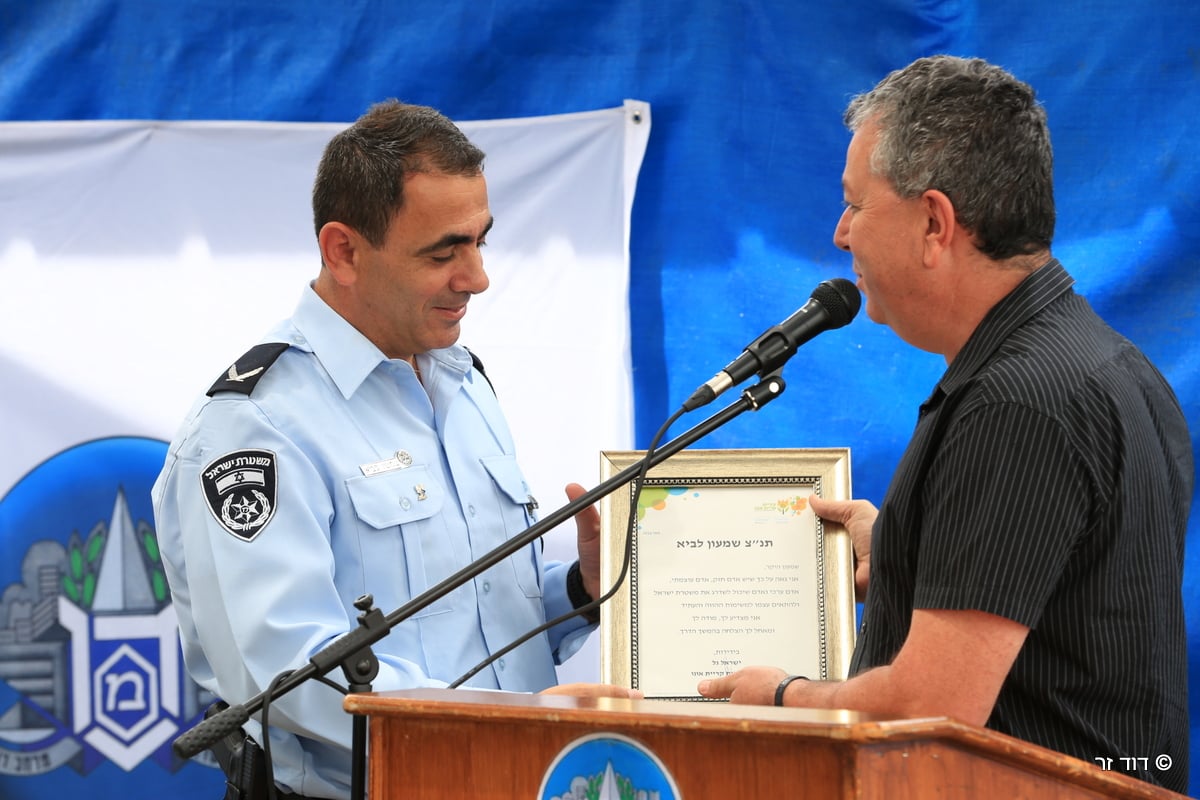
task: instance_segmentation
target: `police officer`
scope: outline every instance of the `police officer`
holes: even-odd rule
[[[153,493],[157,533],[179,623],[187,668],[195,681],[230,703],[242,703],[264,691],[278,673],[296,668],[358,623],[354,600],[369,592],[380,609],[392,610],[531,526],[536,508],[516,459],[514,443],[493,391],[469,352],[456,341],[471,298],[489,287],[480,254],[493,223],[482,166],[484,155],[450,121],[433,109],[390,101],[374,106],[327,145],[313,189],[314,220],[322,261],[318,278],[304,289],[294,313],[226,371],[191,410],[173,442]],[[592,507],[577,515],[579,560],[570,564],[544,562],[540,545],[528,546],[403,622],[373,648],[381,667],[372,688],[443,687],[524,633],[599,596],[599,517]],[[349,796],[351,722],[336,691],[312,680],[271,704],[269,737],[276,784],[283,791],[318,799]],[[530,640],[473,677],[469,685],[520,692],[543,691],[556,684],[555,665],[577,650],[595,623],[576,617]],[[615,686],[575,685],[548,691],[581,694],[628,694]],[[248,731],[261,744],[264,733],[253,721]],[[572,483],[566,494],[575,499],[584,489]]]

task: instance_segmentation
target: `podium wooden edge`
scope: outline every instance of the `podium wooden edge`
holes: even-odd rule
[[[986,758],[996,760],[1051,778],[1070,781],[1082,789],[1134,800],[1187,800],[1186,796],[1004,734],[944,717],[901,719],[855,711],[734,705],[723,702],[701,702],[580,697],[455,689],[415,689],[347,695],[344,710],[353,714],[404,716],[414,719],[472,718],[508,722],[533,721],[595,723],[599,715],[616,727],[631,729],[703,728],[807,739],[826,739],[866,745],[903,745],[934,741]]]

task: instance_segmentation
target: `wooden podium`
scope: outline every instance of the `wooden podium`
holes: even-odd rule
[[[655,755],[685,800],[714,798],[907,800],[1004,798],[1179,798],[1183,797],[1121,774],[995,732],[943,718],[900,720],[847,711],[738,706],[723,703],[587,698],[431,689],[347,696],[344,707],[351,713],[369,715],[368,800],[482,798],[537,800],[544,776],[561,753],[580,737],[605,733],[633,740]]]

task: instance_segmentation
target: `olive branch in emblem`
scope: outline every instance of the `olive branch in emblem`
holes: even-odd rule
[[[255,527],[270,515],[271,505],[265,494],[258,490],[250,490],[256,502],[251,502],[248,497],[231,495],[226,498],[221,508],[222,519],[231,531],[242,531]]]
[[[80,608],[89,609],[94,601],[99,576],[101,560],[108,537],[108,530],[106,524],[100,523],[95,526],[84,541],[77,532],[73,532],[67,546],[67,564],[62,580],[62,588],[65,595]],[[169,601],[169,591],[161,561],[161,556],[153,528],[144,522],[138,524],[136,537],[150,583],[155,601],[161,605]]]

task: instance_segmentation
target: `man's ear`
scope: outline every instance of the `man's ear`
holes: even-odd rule
[[[360,251],[367,246],[366,241],[351,227],[341,222],[331,221],[322,226],[318,234],[318,240],[323,265],[338,284],[345,286],[354,283],[357,277]]]
[[[953,204],[946,194],[940,191],[931,189],[924,192],[921,196],[922,209],[926,220],[926,230],[924,240],[927,263],[934,263],[939,256],[957,244],[966,231],[958,225]]]

